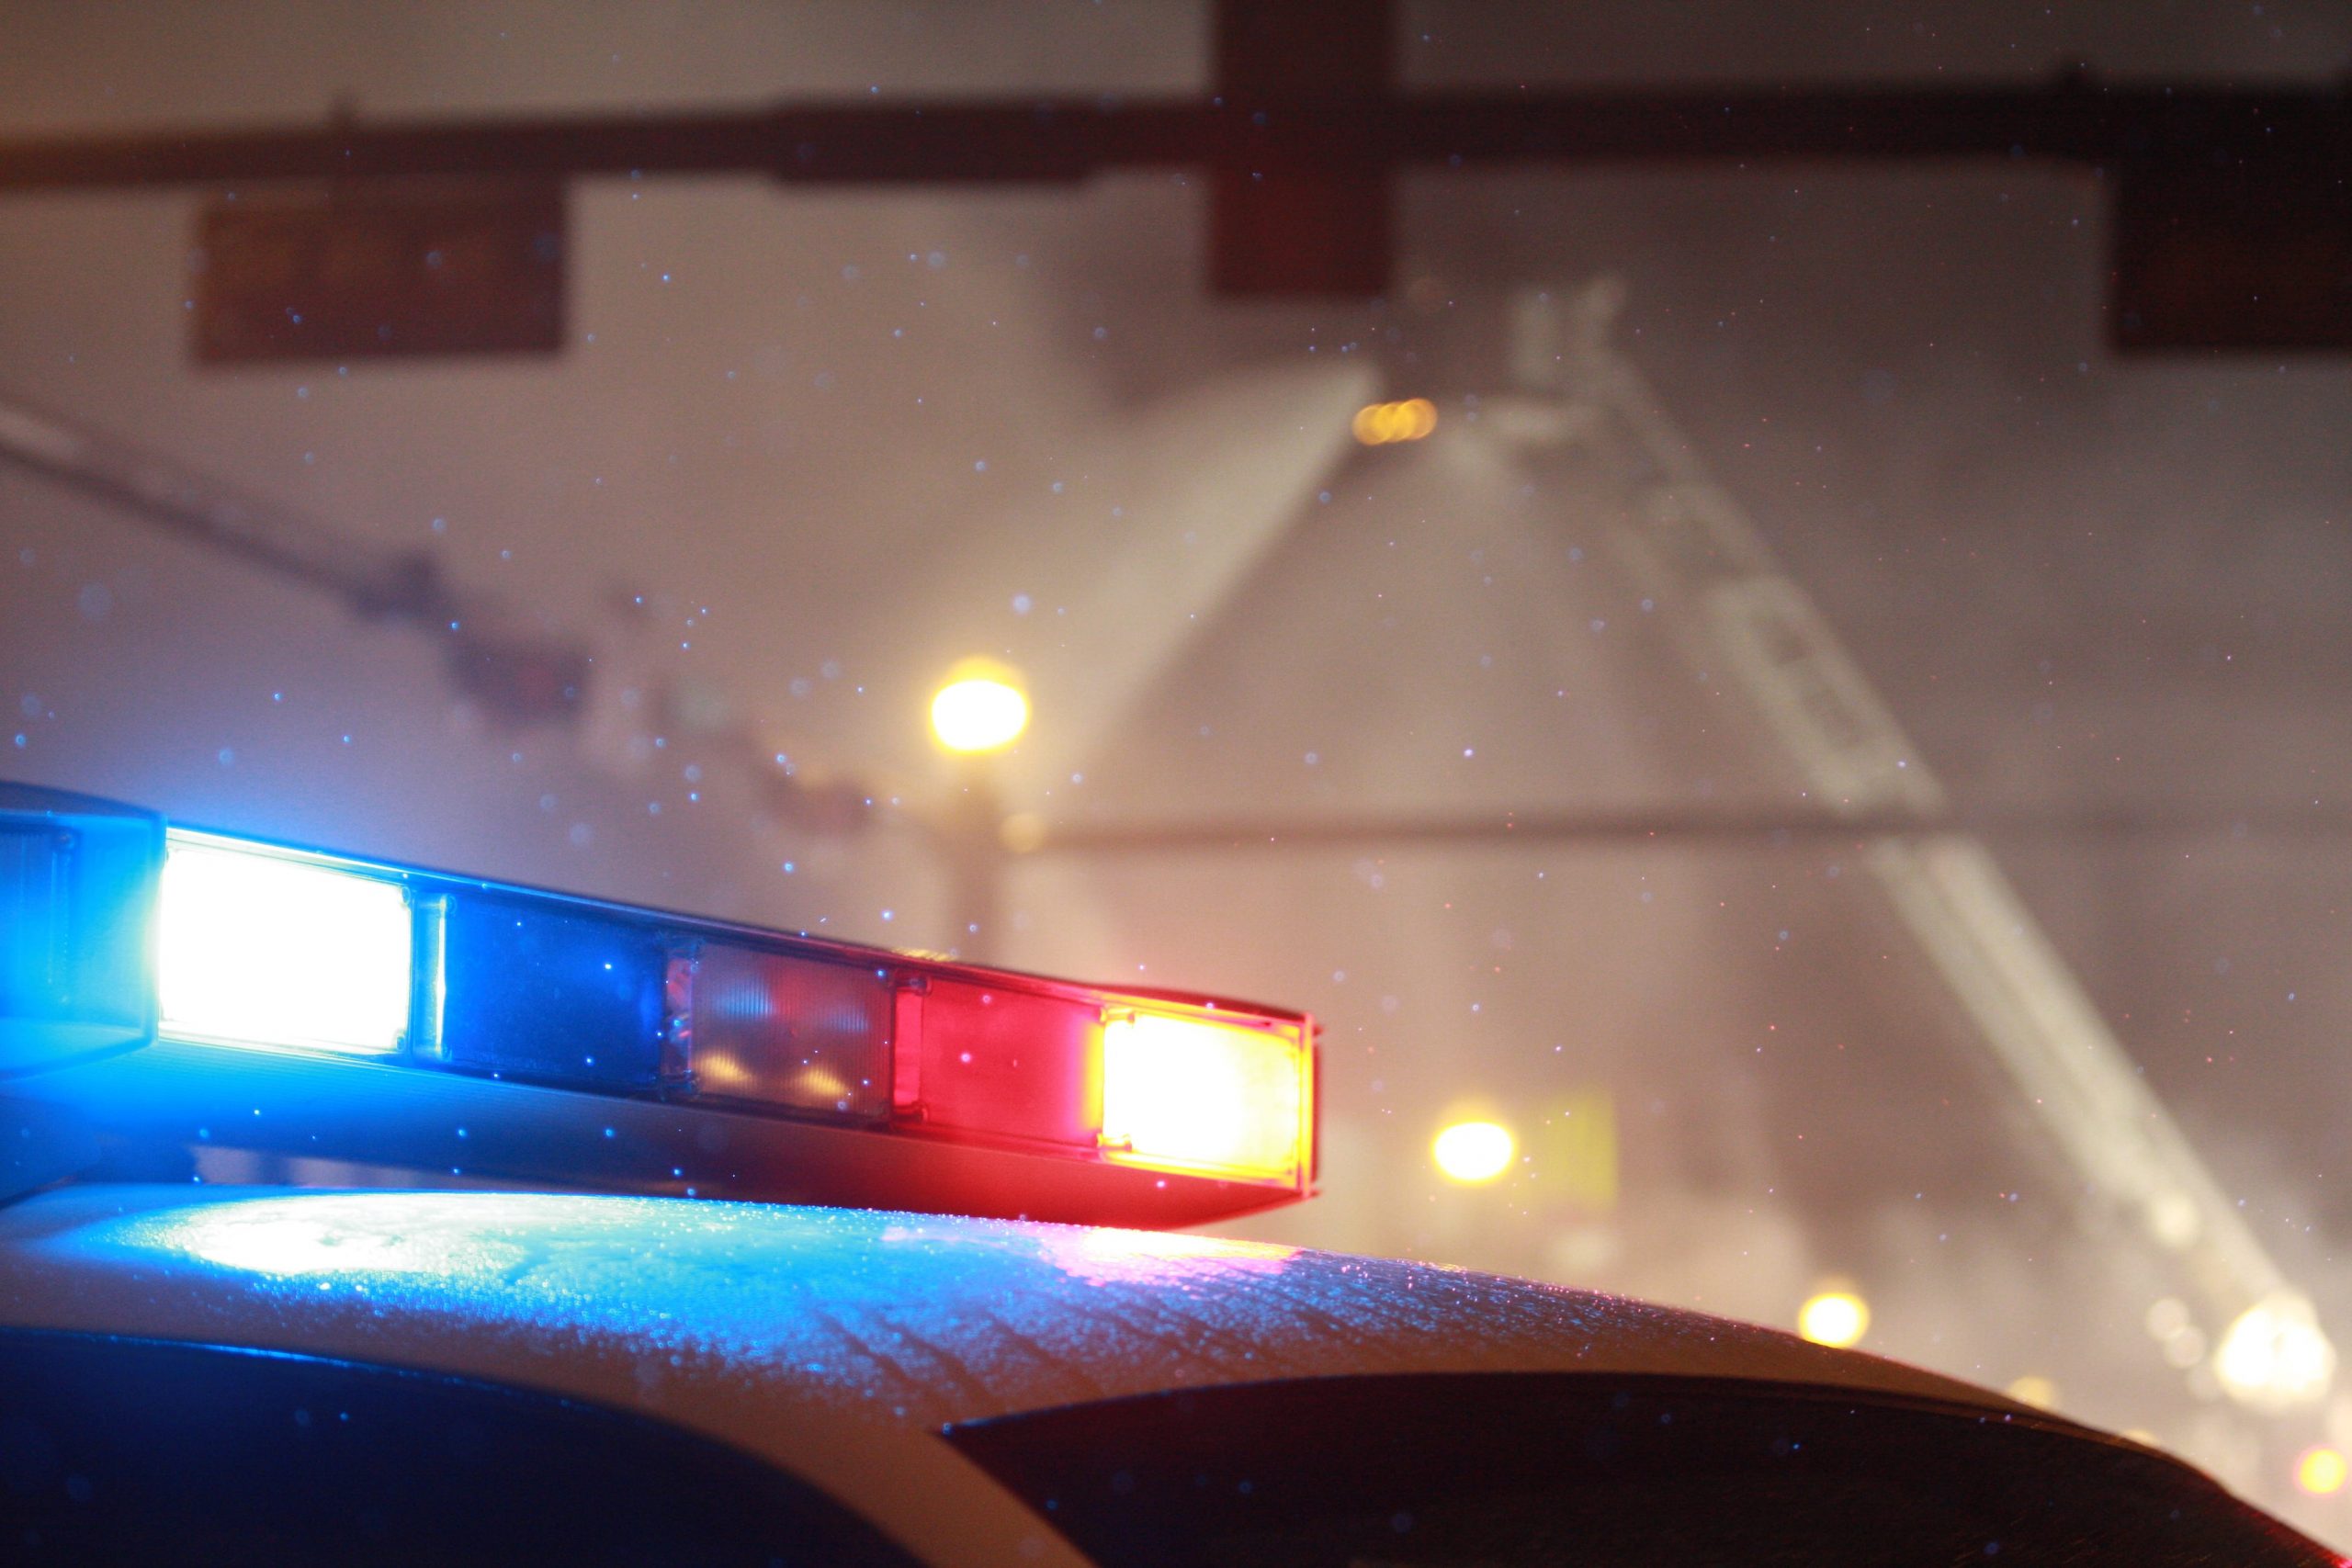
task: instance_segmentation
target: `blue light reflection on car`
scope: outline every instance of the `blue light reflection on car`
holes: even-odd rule
[[[70,1298],[76,1271],[119,1276],[128,1266],[148,1282],[129,1330],[202,1337],[209,1325],[249,1325],[262,1304],[283,1348],[349,1346],[358,1335],[396,1335],[510,1366],[594,1352],[627,1359],[652,1378],[693,1361],[820,1398],[925,1421],[968,1419],[1056,1401],[1231,1381],[1428,1366],[1432,1344],[1459,1371],[1526,1364],[1577,1365],[1601,1336],[1684,1366],[1734,1353],[1728,1338],[1760,1334],[1645,1305],[1408,1262],[1345,1258],[1224,1238],[850,1211],[649,1199],[485,1192],[325,1192],[240,1196],[114,1194],[136,1211],[104,1213],[105,1190],[58,1197],[93,1206],[28,1246],[47,1278],[0,1283],[0,1296]]]

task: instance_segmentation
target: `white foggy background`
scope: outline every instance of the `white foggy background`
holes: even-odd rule
[[[197,369],[187,347],[193,193],[0,198],[0,384],[383,544],[431,547],[454,580],[597,645],[595,710],[580,734],[500,732],[457,702],[433,644],[0,469],[0,775],[141,801],[185,820],[901,946],[951,946],[941,872],[911,833],[819,837],[758,820],[731,760],[657,728],[621,694],[668,688],[813,771],[858,775],[912,806],[950,787],[922,730],[929,683],[961,653],[1009,656],[1033,679],[1038,723],[1005,772],[1009,807],[1075,822],[1792,806],[1796,781],[1755,728],[1696,688],[1658,620],[1573,515],[1449,440],[1467,396],[1502,387],[1510,293],[1614,274],[1630,294],[1617,342],[1836,626],[1966,814],[2155,808],[2204,825],[2132,835],[2001,829],[1992,844],[2104,1015],[2341,1342],[2352,1332],[2347,1093],[2352,649],[2352,365],[2334,357],[2118,360],[2102,346],[2100,193],[2085,173],[1976,164],[1415,173],[1400,180],[1396,298],[1376,307],[1231,302],[1204,292],[1200,180],[1149,175],[1065,187],[808,193],[749,178],[591,179],[572,186],[570,343],[559,358]],[[1036,859],[1015,871],[999,957],[1026,968],[1196,987],[1311,1008],[1326,1025],[1326,1195],[1234,1230],[1594,1284],[1783,1325],[1822,1278],[1853,1278],[1876,1313],[1868,1347],[1993,1384],[2047,1376],[2068,1411],[2235,1463],[2141,1325],[2154,1279],[2083,1238],[2072,1177],[1849,852],[1752,844],[1344,848]],[[1105,3],[51,6],[0,3],[0,134],[309,121],[345,103],[364,118],[1056,93],[1182,94],[1206,82],[1207,14],[1182,0]],[[1911,6],[1454,4],[1404,5],[1408,85],[2040,78],[2071,60],[2111,76],[2328,80],[2352,58],[2352,17],[2329,5]],[[1458,1109],[1537,1126],[1598,1094],[1613,1105],[1621,1160],[1615,1205],[1563,1201],[1536,1181],[1445,1187],[1427,1140]],[[1345,433],[1360,401],[1420,393],[1442,408],[1430,442],[1366,454]],[[2231,1480],[2278,1506],[2285,1478],[2250,1461]],[[2311,1528],[2343,1535],[2334,1505],[2293,1505]]]

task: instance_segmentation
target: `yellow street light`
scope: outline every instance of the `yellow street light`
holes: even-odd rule
[[[2296,1472],[2297,1485],[2305,1493],[2319,1496],[2332,1495],[2343,1490],[2348,1478],[2352,1478],[2352,1467],[2342,1451],[2332,1447],[2320,1446],[2307,1450],[2299,1460]]]
[[[2247,1308],[2233,1321],[2213,1350],[2212,1366],[2222,1390],[2234,1401],[2270,1414],[2320,1402],[2329,1393],[2336,1366],[2336,1351],[2317,1323],[2313,1303],[2295,1292],[2279,1290]]]
[[[1803,1303],[1796,1320],[1801,1337],[1815,1343],[1839,1348],[1854,1346],[1867,1334],[1871,1315],[1866,1301],[1851,1288],[1838,1281],[1826,1284]]]
[[[970,754],[999,750],[1013,742],[1024,731],[1030,714],[1029,703],[1019,683],[1018,674],[1008,667],[985,660],[967,660],[951,669],[931,705],[931,722],[936,740],[949,751]]]
[[[1433,432],[1438,421],[1437,408],[1426,398],[1412,399],[1370,404],[1359,410],[1351,421],[1351,433],[1362,445],[1372,446],[1420,440]]]
[[[1495,1180],[1508,1170],[1516,1153],[1515,1140],[1508,1129],[1493,1122],[1474,1120],[1455,1122],[1443,1128],[1432,1141],[1432,1156],[1440,1170],[1450,1179],[1468,1186]]]

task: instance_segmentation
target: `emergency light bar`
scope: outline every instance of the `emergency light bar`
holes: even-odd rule
[[[1292,1201],[1312,1190],[1316,1121],[1314,1025],[1306,1015],[1165,992],[1119,992],[182,829],[109,804],[0,784],[0,1097],[68,1105],[122,1149],[208,1145],[577,1186],[1139,1224],[1188,1224]]]

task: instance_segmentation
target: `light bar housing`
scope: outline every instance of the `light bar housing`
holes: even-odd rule
[[[81,1056],[133,1046],[153,1036],[157,1020],[150,938],[155,882],[164,859],[164,824],[160,817],[107,801],[0,782],[0,1080]]]
[[[57,831],[54,809],[27,826],[28,791],[0,820],[0,1054],[32,1066],[0,1094],[67,1104],[123,1148],[233,1147],[431,1172],[588,1188],[1162,1226],[1192,1224],[1298,1200],[1314,1188],[1317,1055],[1307,1015],[1176,992],[1114,990],[163,825],[134,814],[94,819],[147,824],[109,859],[78,847],[62,871],[18,840]],[[27,987],[39,942],[89,973],[78,989]]]

